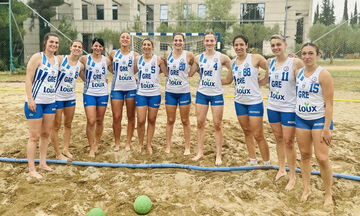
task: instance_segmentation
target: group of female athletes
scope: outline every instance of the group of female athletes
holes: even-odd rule
[[[329,160],[328,151],[331,139],[333,104],[333,81],[329,72],[317,64],[317,59],[321,53],[315,44],[309,43],[304,44],[301,50],[301,60],[285,53],[287,45],[283,36],[275,35],[270,38],[271,49],[275,57],[269,60],[258,54],[247,53],[248,39],[243,35],[236,36],[233,40],[233,47],[236,53],[236,58],[232,60],[227,56],[215,50],[216,36],[212,33],[206,33],[203,42],[206,51],[195,57],[193,53],[184,50],[185,39],[183,34],[175,33],[173,37],[173,49],[165,54],[164,58],[153,54],[154,45],[150,39],[143,39],[142,44],[142,55],[130,50],[131,39],[129,34],[125,32],[120,35],[121,48],[112,51],[108,57],[103,56],[104,42],[101,38],[95,38],[92,42],[92,53],[82,56],[82,42],[74,40],[70,48],[71,54],[62,56],[56,54],[59,44],[59,37],[53,33],[47,34],[44,39],[44,51],[33,55],[27,64],[25,113],[29,128],[29,138],[27,146],[28,163],[30,175],[37,178],[43,177],[36,170],[34,162],[37,144],[40,139],[40,169],[48,171],[52,170],[46,163],[47,150],[50,137],[58,159],[64,160],[72,157],[69,148],[71,133],[71,124],[75,109],[75,84],[78,76],[84,81],[83,100],[87,120],[86,133],[90,149],[89,157],[95,157],[103,130],[103,123],[109,95],[106,75],[108,71],[113,73],[110,96],[113,118],[113,128],[116,152],[120,149],[121,123],[124,103],[128,119],[125,149],[130,150],[132,136],[137,122],[138,145],[137,149],[140,153],[144,145],[145,123],[147,122],[146,148],[149,153],[153,152],[151,144],[155,129],[156,118],[161,101],[161,88],[159,82],[159,73],[164,73],[167,78],[165,89],[165,101],[167,117],[165,153],[169,153],[177,106],[179,106],[181,119],[184,130],[185,146],[184,155],[190,155],[190,126],[189,117],[191,102],[190,86],[188,79],[198,72],[200,77],[196,95],[197,141],[197,154],[192,160],[199,160],[203,155],[206,116],[210,105],[212,111],[216,150],[216,165],[221,165],[223,138],[222,122],[224,103],[222,85],[235,83],[235,107],[237,118],[243,131],[251,165],[257,165],[255,141],[258,145],[264,165],[270,165],[269,148],[263,132],[263,115],[264,111],[260,86],[269,83],[269,93],[267,111],[269,122],[276,139],[277,154],[280,168],[275,178],[277,180],[286,175],[285,162],[286,158],[289,166],[289,181],[285,189],[290,191],[295,185],[296,150],[294,146],[295,135],[301,155],[301,166],[304,189],[301,200],[305,202],[311,193],[310,186],[311,160],[313,146],[325,188],[325,204],[332,204],[332,171]],[[63,150],[60,150],[58,133],[62,120],[64,115],[64,127]],[[228,73],[225,77],[221,76],[223,65],[227,68]],[[259,78],[259,68],[266,71],[264,78]]]

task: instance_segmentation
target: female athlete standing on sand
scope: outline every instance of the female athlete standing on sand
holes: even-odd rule
[[[185,146],[184,155],[190,155],[190,122],[189,118],[191,105],[191,101],[190,86],[188,80],[188,74],[192,65],[194,61],[194,56],[192,52],[187,51],[183,50],[185,42],[184,34],[179,33],[175,33],[173,37],[173,51],[168,51],[165,55],[165,59],[167,59],[168,75],[166,85],[165,100],[167,116],[166,137],[166,147],[165,152],[170,154],[171,136],[172,138],[173,129],[176,118],[176,113],[177,105],[179,105],[180,115],[184,130]]]
[[[30,176],[37,178],[42,178],[42,175],[37,172],[35,166],[35,155],[38,141],[40,140],[40,169],[48,171],[53,171],[46,163],[46,159],[49,140],[49,135],[54,124],[56,110],[55,106],[55,86],[58,74],[59,66],[59,59],[56,55],[59,45],[59,37],[54,33],[47,33],[44,38],[44,51],[33,55],[30,59],[27,65],[25,82],[26,100],[24,109],[29,129],[29,137],[27,145],[27,155],[29,171]]]
[[[203,155],[203,149],[205,133],[205,129],[206,117],[210,102],[212,111],[215,134],[216,156],[215,165],[222,165],[222,156],[223,134],[222,123],[224,103],[223,95],[222,80],[221,82],[222,65],[226,66],[229,71],[231,71],[231,61],[229,57],[215,50],[216,40],[216,35],[213,33],[206,33],[203,41],[205,48],[205,52],[195,57],[195,60],[190,72],[189,76],[192,76],[195,72],[199,72],[200,78],[196,98],[197,133],[198,139],[198,150],[197,155],[192,159],[196,161],[200,159]]]
[[[126,102],[126,109],[128,122],[127,123],[127,138],[125,148],[126,151],[130,150],[130,145],[132,137],[134,132],[135,126],[135,98],[137,85],[134,73],[135,58],[136,58],[140,55],[134,51],[130,51],[130,46],[131,38],[129,33],[125,32],[120,34],[120,43],[121,47],[117,50],[113,50],[107,58],[112,62],[113,66],[113,71],[114,75],[112,83],[111,92],[111,104],[113,116],[113,130],[115,142],[115,151],[119,151],[120,147],[121,125],[122,118],[123,106]]]
[[[76,102],[75,91],[76,85],[76,81],[80,73],[84,68],[83,64],[80,63],[79,58],[83,51],[82,45],[83,45],[81,41],[76,40],[72,42],[70,47],[71,55],[60,56],[60,66],[58,79],[56,85],[56,112],[54,126],[51,132],[51,142],[54,147],[57,159],[62,160],[67,160],[68,158],[72,159],[72,155],[69,151],[69,147],[71,135],[71,126],[74,115]],[[64,114],[64,123],[63,146],[63,150],[61,153],[59,146],[59,137],[58,133],[61,126],[62,114]]]
[[[285,188],[288,191],[292,189],[296,182],[296,175],[295,171],[296,165],[296,150],[294,146],[295,130],[295,116],[296,94],[295,71],[299,70],[304,65],[300,59],[290,57],[285,53],[287,44],[284,38],[279,35],[275,35],[270,38],[271,49],[276,58],[270,59],[270,66],[268,71],[269,77],[269,87],[268,106],[267,110],[269,122],[276,139],[276,146],[279,164],[279,170],[275,178],[276,181],[287,174],[285,168],[285,158],[287,158],[290,176],[289,181]]]
[[[334,91],[333,84],[333,80],[329,72],[317,64],[317,59],[320,55],[319,49],[315,44],[309,43],[305,43],[301,50],[302,59],[305,66],[299,71],[296,80],[296,115],[295,119],[296,127],[296,138],[301,154],[301,171],[304,188],[301,201],[306,201],[311,193],[310,184],[312,150],[314,147],[316,158],[320,167],[320,172],[325,188],[325,198],[324,205],[333,205],[331,185],[333,181],[332,172],[329,159],[329,148],[332,138],[331,130],[333,129],[333,124],[332,120],[333,112],[333,97]]]

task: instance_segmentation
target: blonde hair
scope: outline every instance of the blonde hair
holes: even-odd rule
[[[274,35],[272,35],[270,39],[270,40],[274,39],[278,39],[282,41],[282,42],[286,42],[286,40],[283,36],[276,34]]]

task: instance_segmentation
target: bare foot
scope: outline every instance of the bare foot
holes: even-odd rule
[[[150,146],[148,146],[147,149],[150,155],[154,154],[153,153],[152,147]]]
[[[32,177],[39,179],[43,178],[43,176],[36,171],[29,171],[29,175]]]
[[[64,150],[63,153],[66,157],[72,159],[73,157],[73,156],[68,150]]]
[[[216,161],[215,164],[216,166],[220,166],[222,163],[221,155],[220,157],[216,157]]]
[[[309,190],[310,191],[306,191],[304,190],[302,195],[301,198],[301,202],[303,202],[307,201],[308,197],[311,195],[311,191]]]
[[[277,181],[282,177],[287,175],[287,172],[284,170],[281,171],[279,170],[276,176],[275,181]]]
[[[184,153],[182,154],[185,155],[190,155],[190,149],[185,149]]]
[[[59,160],[68,160],[68,158],[64,156],[64,155],[60,153],[60,155],[56,155],[56,159]]]
[[[51,172],[52,170],[53,172],[53,169],[47,165],[46,164],[44,165],[40,165],[39,168],[43,170]]]
[[[116,151],[116,152],[120,150],[120,145],[115,145],[114,151]]]
[[[296,183],[296,178],[294,177],[290,177],[289,181],[285,188],[286,191],[289,191],[293,189]]]
[[[204,154],[199,154],[199,153],[194,157],[192,159],[193,161],[197,161],[204,156],[202,155]]]
[[[126,145],[125,148],[126,151],[130,151],[130,145]]]
[[[324,206],[332,206],[334,203],[332,197],[332,195],[325,195]]]
[[[94,153],[97,153],[99,148],[98,144],[94,144]]]
[[[165,152],[168,153],[170,153],[170,146],[166,146]]]
[[[137,149],[137,152],[140,153],[142,152],[142,147],[144,146],[140,145],[139,145]]]
[[[89,156],[89,157],[94,158],[95,158],[95,152],[94,151],[90,151]]]

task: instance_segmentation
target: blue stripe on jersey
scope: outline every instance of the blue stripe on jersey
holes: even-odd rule
[[[124,55],[120,54],[119,58],[120,60],[123,56]]]
[[[36,87],[38,84],[38,80],[40,80],[40,78],[43,72],[43,70],[37,68],[35,72],[34,78],[33,81],[32,92],[34,92],[36,88]]]
[[[171,51],[167,59],[168,60],[173,56],[173,52]]]
[[[203,63],[206,63],[207,61],[206,57],[205,59],[204,57]]]
[[[38,84],[36,88],[35,87],[35,92],[33,92],[33,99],[35,100],[37,95],[39,91],[41,86],[48,74],[48,72],[45,72],[41,78],[42,79],[38,80]]]
[[[48,61],[47,67],[51,67],[51,65]]]
[[[68,62],[68,60],[66,56],[65,59],[63,61],[62,65],[60,66],[64,67],[65,67],[65,66]]]
[[[138,83],[140,83],[141,79],[142,70],[139,70],[138,75]]]
[[[297,78],[301,78],[299,77],[303,74],[304,70],[305,69],[301,69],[297,77]]]
[[[172,57],[170,60],[170,63],[173,63],[174,59]]]
[[[302,82],[304,80],[304,76],[302,75],[300,79]]]
[[[41,52],[43,60],[42,64],[44,64],[45,65],[47,60],[46,55],[42,53]]]
[[[55,93],[57,91],[58,87],[59,87],[61,82],[63,81],[61,80],[65,77],[65,73],[61,73],[59,77],[58,75],[58,79],[55,86]]]
[[[91,56],[89,55],[87,63],[87,65],[90,65],[91,61]]]
[[[70,70],[68,69],[70,69],[70,65],[68,64],[66,67],[66,69]]]
[[[270,64],[270,68],[273,72],[275,69],[275,64],[274,64],[276,60],[277,59],[273,59]],[[274,66],[274,67],[273,68],[273,66]]]
[[[93,61],[91,65],[93,67],[95,67],[95,62]]]
[[[115,55],[115,57],[118,57],[121,52],[122,51],[118,50],[117,51]]]
[[[138,62],[138,63],[140,66],[143,60],[143,56],[141,56]]]
[[[204,54],[201,54],[200,59],[200,61],[201,63],[204,57]]]
[[[232,69],[233,71],[236,65],[236,57],[232,65]]]
[[[114,71],[114,76],[113,77],[111,90],[114,90],[116,81],[117,80],[118,72],[118,67],[119,63],[114,63],[116,62],[112,63],[115,65],[112,67],[116,68]]]

